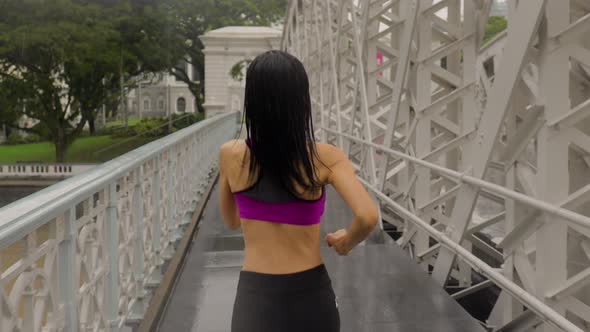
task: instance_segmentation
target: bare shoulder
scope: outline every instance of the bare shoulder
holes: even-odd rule
[[[227,155],[228,155],[242,151],[243,151],[243,145],[245,145],[245,143],[241,140],[236,139],[232,139],[222,144],[220,148],[220,154]]]
[[[245,148],[245,144],[243,140],[233,139],[222,144],[219,151],[219,155],[220,163],[225,163],[230,162],[237,159],[236,156],[242,156]]]
[[[316,147],[320,160],[329,167],[331,167],[341,162],[349,160],[347,157],[341,149],[331,144],[323,143],[316,143]]]

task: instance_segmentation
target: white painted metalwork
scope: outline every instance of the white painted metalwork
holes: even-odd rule
[[[174,251],[174,247],[206,187],[214,168],[220,144],[235,135],[238,124],[234,113],[211,118],[141,147],[83,174],[76,176],[45,189],[0,210],[0,331],[118,331],[126,324],[142,318],[154,287],[159,284],[164,263]]]
[[[31,178],[58,178],[74,176],[89,170],[97,166],[97,164],[64,164],[58,163],[54,164],[40,163],[19,163],[17,164],[0,164],[0,179]]]
[[[404,233],[397,243],[411,250],[425,269],[431,266],[433,278],[444,285],[449,282],[466,287],[472,286],[472,268],[504,289],[487,324],[500,328],[520,316],[525,307],[534,311],[544,322],[538,331],[554,331],[558,328],[569,331],[590,330],[590,37],[590,0],[509,0],[508,29],[486,44],[481,45],[492,0],[290,0],[281,47],[300,57],[308,69],[314,113],[321,140],[338,145],[345,151],[366,183],[381,200],[381,216]],[[497,262],[492,268],[470,253],[476,249]],[[481,232],[496,233],[490,242],[482,238]]]

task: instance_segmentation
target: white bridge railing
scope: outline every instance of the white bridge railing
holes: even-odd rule
[[[211,177],[220,144],[235,136],[238,124],[236,112],[208,119],[130,152],[83,174],[68,179],[0,209],[0,331],[118,331],[126,324],[136,322],[142,318],[153,290],[160,282],[164,262],[173,255],[175,243],[180,237]]]
[[[97,166],[96,164],[67,164],[31,163],[19,163],[17,164],[0,164],[0,179],[31,178],[64,178],[77,175],[89,170]]]
[[[433,249],[423,253],[418,253],[418,259],[423,260],[427,256],[433,255],[438,248],[443,247],[453,252],[461,261],[465,262],[475,271],[489,279],[462,291],[466,295],[490,286],[494,284],[521,303],[543,320],[550,323],[564,331],[573,332],[582,332],[581,329],[521,287],[505,276],[499,271],[486,263],[476,256],[447,234],[437,229],[437,224],[433,225],[401,205],[363,178],[358,179],[378,198],[382,205],[393,209],[399,216],[426,233],[438,242]],[[324,128],[326,131],[357,143],[372,147],[391,156],[429,169],[434,172],[448,177],[481,190],[486,190],[492,194],[506,199],[510,199],[553,216],[560,218],[584,228],[590,230],[590,218],[563,208],[536,199],[483,180],[439,166],[392,149]],[[568,284],[561,289],[547,294],[547,298],[555,298],[563,295],[572,285]],[[508,252],[515,250],[504,240],[500,245]],[[485,226],[476,225],[472,227],[471,232],[474,233]],[[453,297],[459,298],[463,295],[454,294]],[[558,219],[551,222],[560,222]],[[496,249],[490,247],[490,251]]]

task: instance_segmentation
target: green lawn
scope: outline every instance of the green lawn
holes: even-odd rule
[[[95,136],[91,137],[84,137],[76,139],[67,151],[66,158],[66,162],[99,163],[107,161],[134,149],[155,139],[155,138],[138,137],[130,139],[128,138],[113,138],[109,136]],[[42,143],[13,145],[0,145],[0,163],[10,163],[32,161],[47,162],[51,162],[55,161],[55,149],[53,144],[48,142]],[[94,152],[101,150],[111,146],[114,146],[98,154]],[[112,145],[119,144],[116,146]]]

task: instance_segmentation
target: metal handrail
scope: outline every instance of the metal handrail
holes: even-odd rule
[[[350,135],[338,132],[328,128],[322,127],[322,129],[333,134],[339,135],[358,143],[364,144],[394,156],[416,164],[430,169],[440,174],[443,174],[460,182],[466,183],[486,190],[497,195],[508,198],[550,214],[567,220],[582,227],[590,229],[590,218],[585,216],[552,204],[503,187],[496,184],[449,169],[435,164],[406,154],[387,147],[354,137]]]
[[[236,117],[235,112],[216,116],[202,121],[192,126],[185,128],[158,140],[147,144],[105,163],[98,167],[44,189],[0,209],[0,248],[7,246],[15,240],[23,237],[61,213],[73,204],[77,204],[80,197],[87,197],[99,189],[104,187],[175,144],[185,138],[215,123],[222,121],[231,116]]]
[[[170,122],[175,123],[181,120],[183,120],[192,115],[192,113],[187,113],[171,121],[169,119],[163,124],[142,132],[118,142],[96,151],[92,154],[96,156],[98,154],[131,141],[146,134],[153,132],[161,128],[170,126]]]
[[[487,264],[478,258],[469,251],[443,233],[439,231],[429,224],[400,205],[376,188],[375,188],[363,179],[358,179],[363,184],[384,202],[393,208],[399,213],[427,232],[442,245],[461,258],[476,271],[486,276],[502,289],[510,294],[516,299],[546,321],[565,331],[572,332],[584,332],[574,324],[535,297]]]
[[[584,332],[578,327],[547,305],[484,262],[447,236],[396,202],[364,179],[359,178],[360,182],[394,210],[428,233],[442,245],[461,258],[476,271],[486,276],[502,289],[510,294],[521,303],[526,306],[547,322],[565,331],[572,332]],[[383,146],[323,127],[321,129],[331,133],[374,148],[407,161],[412,162],[468,184],[480,187],[498,195],[518,201],[540,209],[546,212],[569,220],[581,226],[590,228],[590,218],[505,188],[489,182],[460,173]]]
[[[211,179],[211,171],[216,164],[217,150],[224,141],[233,137],[237,129],[237,113],[227,113],[200,122],[136,149],[97,167],[54,185],[0,209],[0,252],[10,255],[14,252],[13,244],[27,247],[0,272],[0,282],[11,286],[5,317],[0,317],[0,327],[9,328],[27,323],[34,327],[23,327],[27,330],[49,326],[62,326],[63,330],[76,332],[89,321],[102,323],[108,330],[117,330],[126,324],[135,323],[144,316],[146,307],[152,296],[150,288],[162,282],[162,273],[177,249],[176,245],[198,203],[204,203],[203,189]],[[87,306],[88,301],[95,301],[98,294],[103,294],[103,301],[96,306]],[[47,319],[39,322],[39,310],[47,311]],[[33,304],[20,311],[21,303],[32,299]],[[43,268],[38,262],[41,257],[45,259]],[[34,286],[39,280],[45,287]],[[105,293],[96,291],[101,286]],[[54,310],[51,316],[46,308]]]

